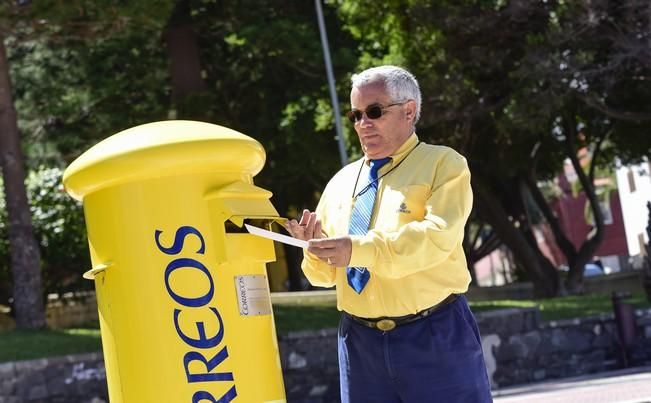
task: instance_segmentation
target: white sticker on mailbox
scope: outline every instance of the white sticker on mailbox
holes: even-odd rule
[[[271,303],[266,275],[243,275],[241,276],[235,276],[235,285],[237,294],[240,316],[270,315],[271,311]]]

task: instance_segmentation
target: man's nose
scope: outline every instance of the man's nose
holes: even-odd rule
[[[361,118],[359,121],[360,126],[368,126],[372,124],[372,119],[370,119],[367,115],[365,111],[363,112],[362,113]]]

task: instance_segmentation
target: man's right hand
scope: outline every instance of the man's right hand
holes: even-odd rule
[[[299,222],[294,219],[288,221],[284,225],[288,232],[295,238],[307,241],[311,239],[317,239],[323,237],[321,221],[317,217],[315,213],[305,209]]]

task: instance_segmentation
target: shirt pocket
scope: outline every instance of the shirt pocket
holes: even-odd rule
[[[397,230],[402,226],[410,222],[423,220],[425,216],[426,205],[431,189],[430,185],[422,184],[418,184],[394,188],[386,187],[382,196],[380,209],[377,222],[377,227],[389,230]]]

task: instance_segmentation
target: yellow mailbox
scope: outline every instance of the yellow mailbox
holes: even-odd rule
[[[271,193],[253,185],[252,178],[264,167],[265,151],[257,141],[233,130],[212,124],[189,121],[164,121],[137,126],[110,137],[90,149],[73,162],[64,173],[63,181],[68,194],[83,202],[93,268],[83,276],[95,280],[109,395],[111,403],[285,402],[283,381],[265,268],[265,263],[275,259],[272,241],[251,235],[240,229],[245,220],[257,221],[258,225],[268,224],[279,216],[269,200]]]

